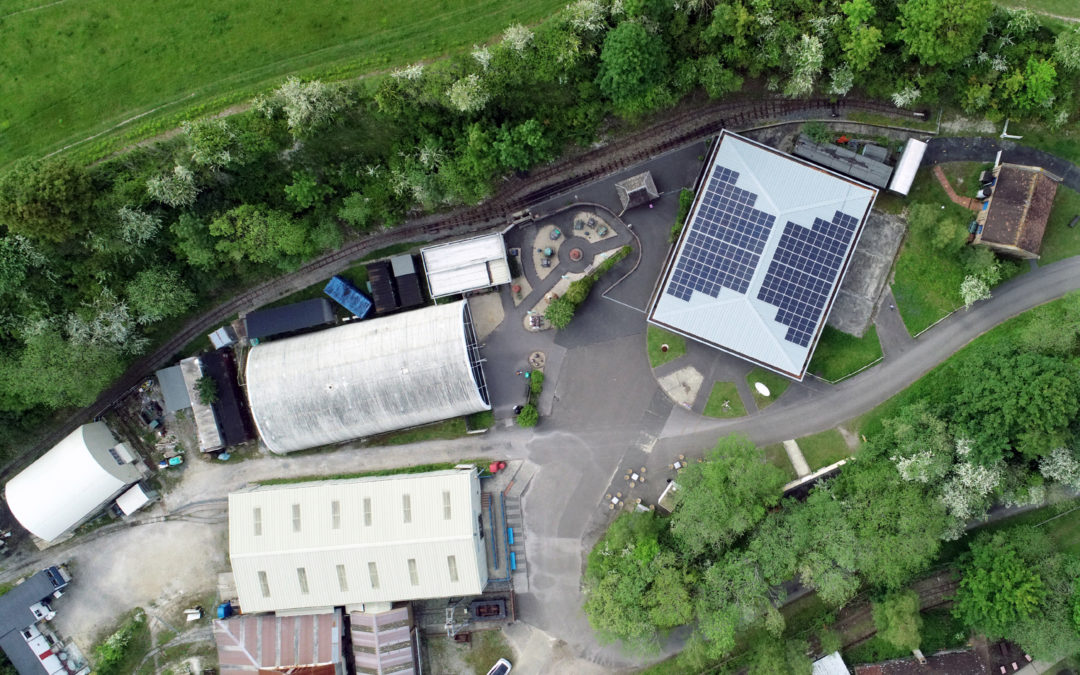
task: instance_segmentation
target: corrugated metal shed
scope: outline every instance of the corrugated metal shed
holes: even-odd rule
[[[224,438],[218,425],[217,417],[212,407],[202,403],[197,390],[197,382],[204,376],[204,370],[199,358],[195,357],[189,357],[181,361],[180,365],[191,406],[199,443],[199,447],[202,452],[209,452],[224,448]]]
[[[217,385],[218,399],[211,406],[213,410],[224,447],[229,447],[250,440],[254,435],[251,427],[250,416],[246,408],[244,397],[239,386],[234,353],[229,348],[201,354],[199,360],[203,374],[212,378]]]
[[[873,188],[751,140],[724,131],[717,141],[701,185],[708,185],[720,171],[738,174],[736,188],[752,196],[747,204],[727,205],[738,215],[727,215],[704,204],[704,190],[700,188],[679,240],[661,277],[647,321],[801,381],[819,336],[877,193]],[[847,248],[835,252],[843,262],[838,270],[818,270],[814,282],[827,299],[808,332],[812,337],[804,347],[786,338],[790,326],[779,321],[779,307],[759,299],[759,294],[775,261],[785,229],[800,227],[810,230],[820,221],[828,223],[840,215],[859,220]],[[700,230],[715,229],[705,240],[719,236],[744,237],[735,224],[753,211],[773,218],[757,262],[750,268],[746,291],[740,293],[725,285],[715,296],[696,290],[683,300],[668,293],[673,272],[683,252],[688,252],[690,237]],[[703,266],[694,273],[706,278],[717,271]]]
[[[368,264],[366,268],[376,314],[384,314],[393,312],[400,308],[401,306],[390,263],[386,261],[378,261]]]
[[[130,488],[116,499],[117,506],[124,515],[131,515],[143,507],[150,502],[150,497],[144,490],[140,484],[136,484]]]
[[[839,651],[830,654],[812,663],[812,675],[851,675]]]
[[[351,612],[350,617],[354,662],[359,672],[372,673],[376,675],[413,675],[417,672],[416,660],[417,647],[412,628],[413,622],[409,606],[404,605],[385,612],[375,613]]]
[[[342,651],[343,617],[340,609],[330,613],[281,617],[272,615],[240,616],[213,622],[213,633],[217,646],[220,675],[241,675],[255,673],[277,672],[310,675],[344,675],[345,667]]]
[[[191,407],[191,403],[180,366],[176,365],[169,368],[158,370],[155,374],[163,395],[166,413],[171,413]]]
[[[237,337],[231,326],[226,325],[220,327],[212,333],[207,336],[215,349],[220,349],[232,345],[237,341]]]
[[[230,559],[243,612],[318,610],[322,608],[479,594],[487,582],[486,553],[479,529],[480,487],[476,471],[450,470],[426,473],[260,487],[229,494],[229,537]]]
[[[44,455],[9,481],[5,488],[5,495],[12,514],[28,531],[45,541],[53,541],[110,502],[128,486],[141,478],[139,470],[114,448],[119,444],[104,422],[94,422],[79,427]]]
[[[335,322],[335,316],[332,305],[326,298],[316,298],[296,303],[254,311],[245,316],[246,334],[249,339],[259,339],[270,336],[290,333]]]
[[[491,234],[425,248],[420,251],[431,297],[436,298],[509,283],[511,277],[502,234]]]
[[[927,143],[913,138],[908,141],[895,169],[892,179],[889,185],[889,190],[906,197],[910,190],[927,148]]]
[[[360,438],[490,409],[475,336],[467,303],[463,301],[346,325],[290,339],[254,346],[247,359],[246,384],[251,413],[264,443],[274,452],[283,453]]]
[[[793,154],[844,174],[871,185],[881,188],[887,187],[892,173],[892,167],[874,158],[873,153],[869,155],[861,155],[842,147],[834,145],[820,145],[801,135],[796,142]]]

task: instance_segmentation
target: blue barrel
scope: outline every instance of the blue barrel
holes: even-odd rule
[[[516,553],[511,551],[510,556],[510,569],[512,570],[516,570]]]
[[[507,531],[508,543],[511,545],[515,544],[514,543],[514,535],[513,528],[508,526]]]

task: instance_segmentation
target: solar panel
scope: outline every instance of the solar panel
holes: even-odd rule
[[[715,298],[719,295],[721,288],[727,288],[738,293],[746,292],[774,223],[775,216],[754,208],[758,195],[734,186],[740,174],[718,164],[705,190],[701,202],[666,290],[667,294],[687,302],[695,290]]]
[[[816,217],[811,229],[788,221],[785,227],[757,298],[778,308],[776,321],[789,327],[784,339],[804,347],[811,341],[822,309],[825,305],[845,255],[860,220],[837,210],[831,222]]]

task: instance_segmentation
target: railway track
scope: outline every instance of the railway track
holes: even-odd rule
[[[789,116],[826,111],[835,118],[854,111],[898,114],[898,109],[884,102],[861,99],[844,99],[835,102],[823,98],[804,100],[769,100],[717,103],[689,106],[651,125],[631,133],[607,145],[586,150],[506,181],[495,196],[478,206],[415,218],[400,226],[345,243],[343,247],[311,261],[296,271],[258,284],[197,317],[152,352],[134,361],[120,378],[91,405],[69,414],[25,453],[0,469],[0,481],[19,471],[88,419],[97,418],[141,383],[148,373],[168,363],[183,347],[199,336],[207,333],[230,316],[253,309],[308,286],[345,269],[351,262],[392,244],[420,239],[436,240],[466,231],[479,231],[508,220],[509,215],[666,152],[719,133],[720,129],[746,130],[764,121],[781,120]],[[901,112],[915,119],[925,119],[920,114]]]

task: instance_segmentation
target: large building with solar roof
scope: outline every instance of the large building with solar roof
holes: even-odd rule
[[[717,139],[685,226],[663,273],[647,318],[652,324],[735,355],[796,380],[802,380],[878,190],[847,177],[725,130]]]

